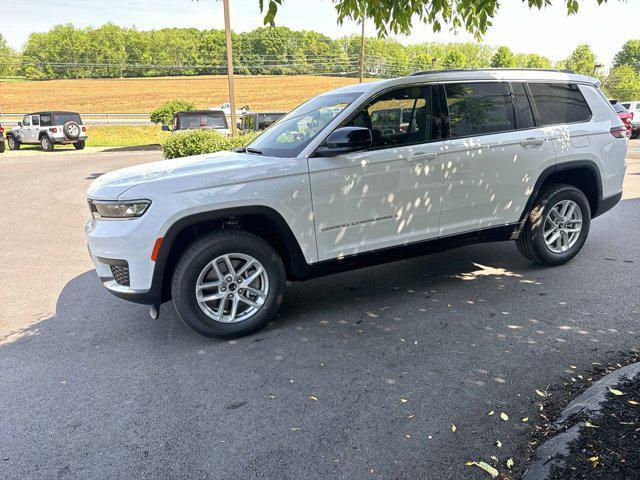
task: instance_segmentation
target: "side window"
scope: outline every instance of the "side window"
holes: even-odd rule
[[[591,111],[577,84],[555,83],[529,83],[528,85],[532,95],[542,125],[549,125],[582,122],[589,121],[592,115]]]
[[[371,128],[373,140],[372,149],[423,143],[441,138],[440,131],[440,119],[433,109],[434,102],[432,92],[438,91],[436,88],[420,86],[412,86],[389,91],[375,98],[357,113],[347,126],[357,126]]]
[[[33,116],[32,117],[32,125],[35,126],[39,126],[40,122],[39,121],[39,116],[35,115]]]
[[[44,127],[45,126],[50,127],[48,126],[52,126],[52,122],[51,115],[49,114],[42,114],[40,117],[40,125]]]
[[[506,83],[492,82],[479,82],[481,83],[445,84],[446,98],[449,112],[450,132],[452,138],[480,135],[506,131],[514,129],[514,115],[509,88]]]
[[[23,119],[23,126],[30,126],[31,124],[31,117],[27,116],[26,115]]]
[[[519,129],[527,129],[535,127],[535,123],[530,102],[523,83],[512,83],[512,88],[516,115],[517,127]]]

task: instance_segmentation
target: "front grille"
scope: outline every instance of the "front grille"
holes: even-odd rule
[[[111,265],[110,267],[114,280],[119,284],[123,286],[130,286],[129,269],[128,265]]]

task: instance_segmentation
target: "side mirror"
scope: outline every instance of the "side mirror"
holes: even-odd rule
[[[335,130],[327,137],[325,141],[316,151],[315,156],[322,157],[330,157],[370,149],[372,142],[372,135],[370,129],[361,127],[343,127]]]
[[[162,131],[171,131],[170,127],[167,125],[162,125]]]
[[[17,124],[19,127],[23,127],[23,123],[22,122],[18,122]]]

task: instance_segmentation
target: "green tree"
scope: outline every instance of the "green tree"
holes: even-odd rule
[[[510,49],[505,46],[500,46],[497,50],[491,60],[491,68],[511,68],[516,66],[516,59],[514,55]]]
[[[640,71],[640,40],[630,40],[625,43],[620,51],[614,56],[614,67],[618,67],[624,65],[631,65],[637,72]]]
[[[17,62],[17,54],[8,44],[3,36],[0,32],[0,63],[0,76],[4,76],[11,75],[15,74],[17,69],[17,65],[12,62]]]
[[[464,55],[461,51],[457,50],[449,50],[445,55],[443,62],[443,68],[447,69],[466,68],[466,59]]]
[[[435,32],[440,31],[443,25],[450,25],[455,29],[464,29],[480,38],[492,24],[492,20],[501,6],[500,0],[332,0],[337,12],[339,24],[348,19],[358,22],[364,17],[374,21],[379,36],[385,36],[391,33],[408,35],[415,26],[416,19],[431,26]],[[278,9],[285,0],[259,0],[260,9],[265,13],[264,24],[273,26]],[[580,0],[557,0],[566,5],[568,15],[578,13]],[[540,9],[552,3],[552,0],[522,0],[527,7]],[[596,0],[598,4],[605,4],[607,0]]]
[[[525,63],[523,66],[527,68],[544,69],[548,69],[552,68],[552,62],[546,57],[536,54],[525,54]]]
[[[583,44],[578,46],[564,62],[566,68],[579,74],[588,75],[594,75],[596,67],[596,57],[588,44]]]
[[[187,111],[196,109],[194,103],[181,100],[174,100],[166,102],[154,110],[150,115],[150,119],[154,124],[170,125],[172,122],[173,114],[180,111]]]
[[[621,100],[631,100],[640,98],[640,74],[630,65],[620,65],[612,69],[608,77],[604,83],[604,88],[609,96]]]

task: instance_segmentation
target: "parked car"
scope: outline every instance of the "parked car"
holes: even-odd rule
[[[631,138],[636,139],[640,134],[640,101],[630,101],[626,102],[620,102],[622,106],[629,110],[633,115],[631,122],[632,130],[631,134]]]
[[[4,129],[0,123],[0,153],[2,153],[4,152],[6,147],[5,146]]]
[[[628,110],[620,103],[616,100],[610,100],[610,104],[611,103],[616,113],[624,123],[626,130],[627,137],[631,137],[633,128],[632,126],[632,122],[634,115]]]
[[[628,141],[624,124],[604,96],[595,78],[560,71],[494,70],[425,72],[402,78],[350,85],[318,96],[296,108],[238,152],[224,152],[144,164],[102,175],[87,189],[91,217],[84,227],[91,256],[103,285],[116,296],[151,306],[152,317],[159,313],[160,304],[172,298],[178,314],[184,322],[202,335],[226,338],[251,333],[273,319],[282,303],[287,281],[304,280],[326,274],[480,242],[514,240],[519,250],[529,261],[548,266],[564,264],[576,256],[588,238],[591,220],[614,207],[621,199]],[[375,113],[391,108],[406,109],[408,122],[403,131],[390,131],[386,122],[378,124]]]
[[[241,130],[246,131],[255,131],[253,132],[261,131],[267,128],[284,116],[286,115],[286,112],[252,112],[244,115],[241,121]]]
[[[6,133],[8,146],[12,150],[18,150],[22,144],[40,144],[43,150],[51,152],[56,144],[73,144],[75,148],[79,150],[84,149],[87,140],[86,129],[78,113],[62,111],[48,111],[32,113],[24,116],[21,122]]]
[[[228,118],[231,114],[231,110],[230,103],[224,103],[217,107],[210,109],[213,110],[222,110]],[[240,117],[250,112],[250,109],[248,105],[246,105],[238,109],[236,109],[236,114],[239,118]]]
[[[171,127],[165,125],[161,126],[164,131],[171,131],[175,132],[198,129],[214,130],[224,135],[229,135],[230,131],[225,114],[220,110],[192,110],[176,112],[173,116],[172,125]]]

